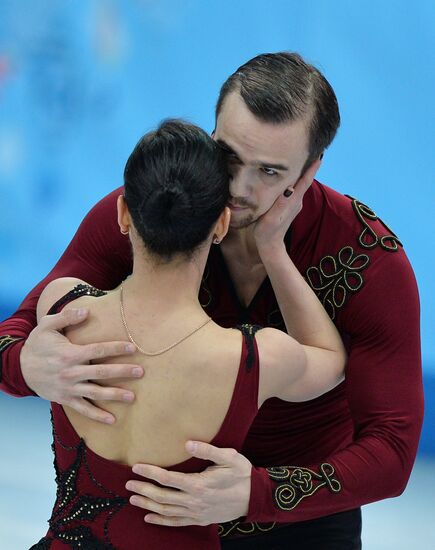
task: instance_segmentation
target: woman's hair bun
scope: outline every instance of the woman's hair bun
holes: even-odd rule
[[[169,120],[162,123],[157,130],[143,136],[128,159],[124,173],[125,197],[135,227],[149,251],[167,260],[171,259],[174,254],[181,253],[189,255],[206,239],[229,198],[228,173],[224,154],[214,141],[201,129],[191,124],[178,120]]]

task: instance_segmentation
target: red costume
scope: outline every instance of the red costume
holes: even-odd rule
[[[129,479],[145,479],[132,473],[131,467],[108,460],[89,449],[72,426],[61,405],[52,402],[53,447],[55,458],[57,497],[50,520],[48,534],[30,550],[59,550],[69,548],[76,550],[110,550],[155,549],[164,550],[219,549],[218,526],[170,528],[144,523],[144,511],[128,503],[131,493],[124,487]],[[229,407],[218,432],[212,441],[212,445],[240,449],[250,426],[258,410],[258,395],[259,371],[258,352],[254,337],[255,327],[243,325],[241,329],[244,336],[238,373]],[[90,294],[96,297],[107,294],[90,286],[80,284],[62,298],[50,309],[49,314],[57,313],[68,303],[81,296]],[[191,458],[167,469],[190,473],[204,470],[211,463],[195,458]]]
[[[221,536],[251,533],[270,529],[256,522],[298,522],[354,508],[370,502],[398,495],[404,490],[414,462],[423,417],[423,401],[419,331],[419,302],[414,275],[399,240],[368,207],[315,181],[305,196],[303,209],[294,221],[286,237],[286,243],[291,258],[314,290],[339,329],[349,351],[345,382],[324,396],[305,403],[287,403],[273,398],[263,405],[249,433],[242,452],[254,463],[248,519],[250,524],[235,521],[220,527]],[[27,297],[16,314],[1,325],[3,368],[1,386],[6,392],[19,396],[32,395],[21,376],[19,357],[22,341],[35,325],[35,306],[42,288],[52,279],[64,276],[75,276],[90,282],[99,288],[113,288],[131,271],[131,253],[127,238],[121,235],[116,220],[116,196],[122,192],[121,187],[99,202],[82,223],[75,237],[54,269]],[[228,327],[246,322],[285,329],[269,280],[265,280],[248,308],[244,308],[239,302],[219,248],[212,247],[199,298],[208,312],[219,324]]]

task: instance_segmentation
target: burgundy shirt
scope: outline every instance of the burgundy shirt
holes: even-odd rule
[[[305,196],[303,209],[294,221],[286,237],[287,248],[293,261],[316,293],[341,333],[349,352],[345,382],[325,395],[305,403],[287,403],[273,398],[263,405],[247,437],[243,451],[254,465],[252,477],[248,524],[235,521],[224,525],[221,535],[238,534],[267,529],[260,522],[291,522],[307,520],[350,509],[381,499],[399,495],[405,488],[415,457],[422,423],[423,403],[419,326],[419,301],[414,275],[398,238],[387,228],[370,208],[315,181]],[[53,270],[28,296],[14,315],[0,325],[2,360],[1,388],[14,396],[34,395],[24,382],[19,365],[19,356],[23,341],[36,324],[35,311],[39,293],[50,280],[64,276],[75,276],[104,289],[114,288],[130,272],[132,265],[131,250],[126,236],[120,234],[116,219],[116,197],[123,191],[119,188],[100,201],[85,218],[69,246]],[[269,281],[265,280],[247,309],[239,302],[219,248],[212,247],[200,292],[201,303],[216,322],[228,327],[247,322],[286,330]]]

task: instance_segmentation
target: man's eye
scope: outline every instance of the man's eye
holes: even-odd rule
[[[236,154],[232,153],[227,153],[227,160],[232,163],[239,163],[240,161]]]
[[[262,167],[261,169],[266,175],[271,176],[277,175],[277,171],[271,168],[266,167]]]

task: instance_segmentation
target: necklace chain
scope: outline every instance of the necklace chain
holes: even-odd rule
[[[123,288],[121,284],[120,289],[120,309],[121,317],[122,321],[130,342],[134,344],[139,351],[143,354],[147,356],[157,356],[162,354],[168,351],[176,346],[191,336],[198,331],[212,320],[209,316],[206,321],[189,333],[174,343],[167,347],[161,350],[154,352],[148,352],[144,350],[139,345],[134,339],[129,329],[126,321],[123,303]]]

